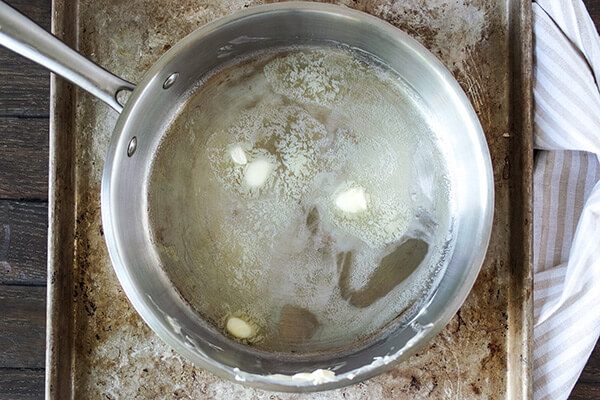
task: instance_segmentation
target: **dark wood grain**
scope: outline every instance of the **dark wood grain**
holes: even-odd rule
[[[49,113],[49,72],[43,68],[36,65],[20,56],[9,53],[6,49],[0,47],[0,90],[3,94],[0,98],[0,117],[15,116],[47,117]]]
[[[590,383],[578,381],[569,398],[569,400],[596,400],[600,399],[600,385],[596,382],[590,382]]]
[[[48,118],[0,118],[0,198],[47,199],[48,181]]]
[[[593,352],[588,361],[582,373],[569,398],[571,400],[581,400],[600,399],[600,341],[598,341]]]
[[[52,0],[3,0],[8,4],[22,13],[47,30],[50,30],[51,18],[51,4]]]
[[[599,385],[600,381],[599,379],[600,375],[600,340],[596,344],[595,349],[590,357],[586,366],[580,378],[580,381],[590,383],[594,382]]]
[[[38,400],[44,398],[44,369],[3,369],[0,373],[0,400]]]
[[[0,286],[0,344],[0,367],[7,368],[43,368],[45,361],[45,309],[46,287],[10,286]]]
[[[0,284],[39,285],[46,285],[46,268],[47,218],[47,202],[28,202],[9,200],[0,200]]]
[[[35,201],[20,201],[0,200],[0,400],[44,399],[45,327],[47,215],[47,203],[38,201],[47,198],[49,87],[49,71],[5,49],[0,47],[0,199],[35,199]],[[48,30],[50,26],[51,0],[7,0],[8,3]]]
[[[0,48],[0,117],[11,116],[42,116],[47,117],[49,112],[49,72],[43,68],[11,52],[4,48]],[[48,30],[50,26],[50,14],[51,0],[7,0],[8,3]],[[0,130],[4,130],[4,125],[0,124]]]
[[[584,0],[584,2],[589,13],[597,28],[600,27],[600,0]]]

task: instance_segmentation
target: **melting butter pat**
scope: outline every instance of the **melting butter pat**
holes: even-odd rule
[[[230,317],[227,321],[226,327],[229,333],[236,337],[240,339],[248,339],[254,335],[254,331],[249,323],[237,317]]]
[[[357,213],[363,211],[367,209],[367,195],[362,187],[352,187],[338,194],[335,200],[335,205],[341,210],[348,213]]]
[[[244,181],[249,187],[256,188],[264,185],[273,171],[274,167],[272,163],[265,159],[256,159],[248,164],[245,171],[244,176]]]
[[[229,153],[233,162],[236,164],[240,165],[244,165],[248,163],[247,157],[244,150],[243,150],[241,146],[237,145],[230,148]]]
[[[292,380],[305,382],[309,382],[316,385],[328,382],[335,381],[335,374],[333,371],[322,369],[318,369],[310,373],[306,372],[302,373],[298,373],[292,376]]]

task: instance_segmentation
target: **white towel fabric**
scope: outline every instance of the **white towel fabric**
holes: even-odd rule
[[[598,84],[600,76],[600,37],[581,0],[538,0],[533,5],[534,61],[534,141],[536,150],[534,183],[534,399],[539,400],[554,400],[567,399],[587,361],[600,334],[600,163],[600,92]]]

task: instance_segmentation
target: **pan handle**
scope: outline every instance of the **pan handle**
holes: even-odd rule
[[[34,22],[0,0],[0,44],[17,53],[43,66],[85,90],[106,103],[120,113],[124,107],[117,101],[117,94],[123,90],[132,91],[136,86],[114,75],[86,58],[43,29]]]

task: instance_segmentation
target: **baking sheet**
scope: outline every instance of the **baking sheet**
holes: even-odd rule
[[[250,399],[258,398],[281,399],[399,399],[403,398],[520,399],[531,397],[530,360],[531,317],[531,183],[532,165],[531,120],[531,41],[530,2],[479,0],[470,2],[435,0],[430,1],[348,0],[337,2],[376,15],[409,33],[439,57],[458,80],[472,102],[484,128],[492,156],[496,194],[495,216],[491,242],[484,266],[467,301],[445,329],[422,351],[386,374],[346,388],[318,394],[281,394],[252,389],[221,379],[188,363],[150,331],[128,302],[111,267],[103,236],[100,214],[100,184],[103,162],[117,114],[98,100],[55,77],[51,78],[50,203],[46,392],[48,399]],[[203,24],[240,9],[262,3],[258,1],[122,0],[53,0],[53,31],[83,54],[126,80],[138,82],[146,69],[181,38]]]

